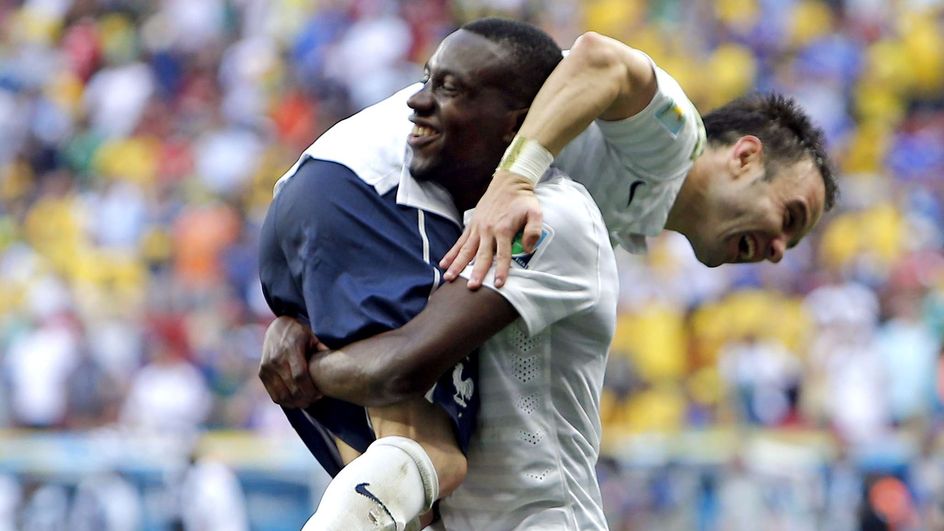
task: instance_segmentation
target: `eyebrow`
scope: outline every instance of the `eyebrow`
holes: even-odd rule
[[[802,222],[799,226],[803,227],[803,229],[798,237],[787,244],[787,249],[792,249],[811,231],[812,227],[807,227],[807,224],[810,218],[809,214],[808,207],[804,202],[800,202],[799,212]]]

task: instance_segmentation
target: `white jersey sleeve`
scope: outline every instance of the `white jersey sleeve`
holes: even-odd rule
[[[645,251],[645,237],[656,236],[663,230],[669,211],[688,172],[705,145],[705,132],[700,116],[679,85],[668,73],[653,64],[658,86],[657,92],[646,108],[636,115],[620,121],[595,121],[559,154],[554,164],[586,187],[600,209],[611,236],[631,252]]]
[[[487,287],[495,289],[511,303],[518,312],[530,335],[536,335],[555,322],[593,306],[600,296],[600,260],[604,250],[600,247],[609,243],[599,212],[586,190],[553,168],[536,189],[537,196],[543,209],[543,225],[541,238],[533,253],[525,253],[520,245],[520,239],[516,239],[512,251],[512,261],[508,279],[502,288],[494,288],[494,268],[490,270],[484,282]],[[468,279],[472,269],[471,263],[462,274]]]

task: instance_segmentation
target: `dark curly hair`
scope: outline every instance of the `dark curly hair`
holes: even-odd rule
[[[812,159],[820,173],[825,185],[825,210],[830,210],[838,199],[838,189],[825,148],[824,134],[821,128],[814,125],[807,114],[793,99],[777,93],[763,94],[758,93],[739,98],[705,115],[703,119],[709,144],[731,145],[744,135],[753,135],[759,138],[764,145],[766,178],[773,178],[779,165],[793,164],[808,156]]]

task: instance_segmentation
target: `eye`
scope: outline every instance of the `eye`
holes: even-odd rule
[[[788,231],[794,228],[794,222],[795,218],[791,210],[787,209],[784,219],[784,231]]]
[[[452,77],[447,76],[441,79],[439,83],[439,87],[441,91],[447,94],[453,94],[458,92],[459,88],[458,84],[454,81]]]
[[[424,85],[428,83],[430,79],[430,75],[428,71],[425,71],[420,81]]]

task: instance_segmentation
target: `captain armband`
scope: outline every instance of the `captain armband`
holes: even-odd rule
[[[553,162],[554,156],[537,141],[516,135],[506,150],[498,167],[499,170],[506,170],[525,177],[534,184],[538,182]]]

